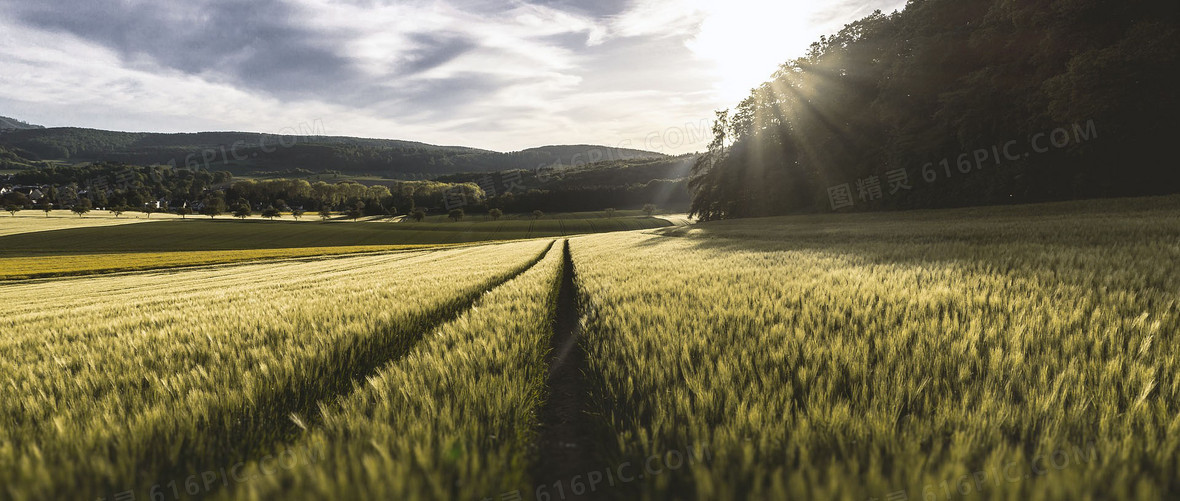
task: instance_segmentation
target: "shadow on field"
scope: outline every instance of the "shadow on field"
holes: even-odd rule
[[[1166,290],[1173,272],[1166,270],[1144,274],[1162,263],[1180,261],[1180,210],[1135,206],[1131,210],[1083,211],[1076,214],[1059,211],[1038,211],[1025,206],[1023,214],[1011,207],[948,211],[750,219],[700,223],[691,226],[660,229],[648,232],[659,237],[636,242],[638,248],[654,248],[670,237],[691,243],[694,248],[722,253],[751,252],[758,253],[809,252],[839,255],[864,264],[896,264],[921,267],[952,265],[992,273],[1030,278],[1047,283],[1061,283],[1086,287],[1114,285],[1115,278],[1131,274],[1142,277],[1141,287]]]

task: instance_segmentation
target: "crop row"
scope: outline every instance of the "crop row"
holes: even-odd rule
[[[317,262],[246,265],[228,272],[218,269],[52,281],[2,286],[0,293],[17,299],[0,307],[0,380],[8,397],[0,401],[0,483],[15,499],[109,496],[179,474],[252,456],[297,433],[292,414],[314,423],[319,403],[349,390],[353,382],[408,351],[424,333],[462,311],[480,295],[531,266],[547,248],[545,242],[526,242],[454,250],[334,259]],[[43,307],[46,301],[61,301],[52,311]]]
[[[1096,215],[1072,219],[1020,217],[985,225],[966,221],[893,223],[906,238],[846,219],[835,224],[746,222],[675,229],[663,236],[625,234],[583,237],[570,241],[586,311],[584,342],[594,394],[589,412],[602,417],[606,465],[693,447],[707,447],[713,454],[710,463],[634,484],[634,495],[648,498],[755,499],[952,499],[966,496],[1001,499],[1161,498],[1177,492],[1180,462],[1180,316],[1175,291],[1180,289],[1178,219],[1171,215],[1149,219]]]
[[[406,356],[388,364],[326,410],[321,424],[304,433],[296,442],[276,449],[270,456],[278,457],[287,449],[305,454],[291,469],[259,460],[239,465],[240,488],[226,492],[237,499],[463,499],[498,498],[504,493],[528,489],[528,470],[532,464],[539,409],[546,391],[547,356],[553,325],[558,287],[563,271],[562,249],[556,245],[535,267],[484,295],[468,312],[434,330]]]

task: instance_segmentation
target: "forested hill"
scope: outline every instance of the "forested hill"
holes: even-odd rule
[[[1175,72],[1179,47],[1176,0],[911,0],[903,11],[887,15],[877,12],[818,42],[805,57],[790,62],[730,112],[719,114],[716,139],[694,167],[694,210],[707,219],[769,215],[803,211],[866,210],[937,207],[1180,192],[1180,175],[1173,148],[1178,106]]]
[[[278,135],[237,132],[213,132],[173,134],[120,132],[77,128],[58,128],[10,131],[0,135],[0,151],[7,150],[23,158],[18,167],[39,161],[90,162],[119,162],[137,165],[166,165],[202,167],[212,171],[224,170],[239,175],[263,172],[333,171],[346,174],[380,176],[398,179],[420,179],[461,172],[480,172],[516,169],[534,169],[542,165],[567,165],[609,160],[657,159],[666,157],[657,153],[635,150],[588,146],[550,146],[509,153],[503,153],[466,147],[438,146],[418,142],[319,135],[309,128],[296,134]]]
[[[11,118],[3,116],[0,116],[0,132],[12,130],[38,129],[42,129],[42,126],[30,124]]]

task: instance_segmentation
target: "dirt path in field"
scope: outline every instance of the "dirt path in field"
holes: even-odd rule
[[[556,241],[551,241],[546,248],[528,261],[504,273],[451,304],[431,312],[421,322],[405,328],[399,325],[377,326],[390,332],[373,334],[383,339],[385,343],[373,343],[370,349],[359,353],[351,352],[348,345],[337,345],[338,353],[330,350],[320,363],[329,369],[319,371],[316,379],[299,380],[292,386],[277,388],[262,397],[248,415],[242,415],[237,409],[213,407],[203,444],[211,455],[201,458],[183,457],[177,460],[156,456],[149,457],[146,461],[154,470],[142,472],[146,482],[167,478],[183,478],[195,471],[204,471],[247,458],[262,458],[265,454],[274,453],[284,444],[293,445],[306,430],[321,424],[320,403],[328,404],[355,391],[359,382],[406,355],[427,335],[470,310],[483,295],[532,269],[552,251]],[[165,438],[143,440],[146,444],[171,443]],[[158,433],[174,433],[162,427]],[[299,417],[299,424],[292,419],[292,414]]]
[[[573,484],[586,485],[588,473],[595,471],[592,436],[588,416],[586,412],[588,395],[584,372],[586,365],[585,355],[579,343],[581,334],[573,265],[567,240],[564,247],[563,279],[558,298],[554,335],[551,341],[550,367],[548,381],[548,398],[542,410],[537,462],[533,469],[534,489],[544,486],[545,491],[554,499],[599,499],[602,493],[587,492],[580,496],[574,493],[578,488]]]

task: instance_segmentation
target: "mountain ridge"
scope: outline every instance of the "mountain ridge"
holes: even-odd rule
[[[421,179],[463,172],[479,172],[537,168],[546,165],[575,165],[607,160],[662,159],[670,157],[660,153],[634,149],[589,145],[547,145],[511,152],[502,152],[462,146],[444,146],[405,140],[318,135],[316,130],[300,130],[298,134],[276,134],[230,131],[210,131],[185,133],[129,132],[75,127],[11,129],[0,135],[0,148],[17,153],[28,165],[39,162],[74,163],[110,161],[141,165],[195,165],[213,170],[224,170],[240,175],[256,172],[308,171],[319,172],[328,170],[357,175],[371,175],[392,178]]]
[[[6,116],[0,116],[0,131],[19,130],[27,130],[44,129],[43,126],[32,124]]]

